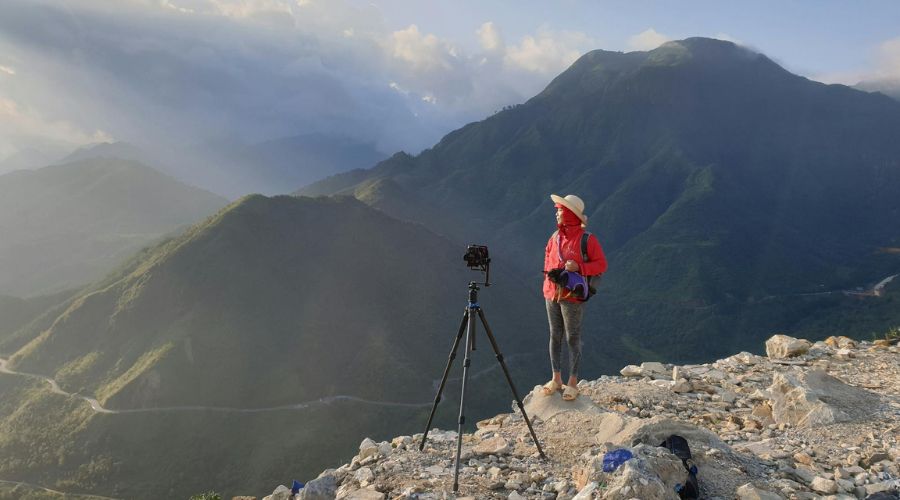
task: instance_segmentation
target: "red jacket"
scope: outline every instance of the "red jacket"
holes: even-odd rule
[[[559,232],[550,236],[545,250],[544,269],[545,273],[555,268],[563,268],[567,260],[572,260],[579,264],[578,272],[584,276],[595,276],[607,271],[607,260],[598,239],[592,233],[588,240],[587,251],[588,262],[583,262],[581,248],[581,240],[584,229],[580,228],[572,232],[568,237]],[[557,286],[545,276],[543,287],[543,294],[546,299],[554,299]],[[560,254],[557,243],[558,239],[561,243],[562,253],[562,260],[560,260]],[[571,297],[565,300],[571,302],[579,302],[577,298]]]

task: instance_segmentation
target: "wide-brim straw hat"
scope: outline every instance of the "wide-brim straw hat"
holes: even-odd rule
[[[584,215],[584,203],[582,199],[575,195],[571,194],[561,197],[555,194],[551,194],[551,200],[556,204],[562,205],[570,210],[581,219],[583,223],[587,223],[587,216]]]

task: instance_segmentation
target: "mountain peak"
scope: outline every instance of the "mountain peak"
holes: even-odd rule
[[[755,76],[764,78],[774,75],[780,77],[792,75],[763,54],[729,41],[710,38],[694,37],[667,42],[650,51],[617,52],[604,50],[594,50],[586,53],[550,83],[538,98],[569,96],[576,99],[619,83],[626,83],[653,68],[683,69],[699,75],[713,71],[723,76],[732,76],[740,80]],[[654,73],[654,78],[660,78]]]

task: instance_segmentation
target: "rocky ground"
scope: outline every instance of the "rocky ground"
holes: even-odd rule
[[[396,437],[389,443],[364,440],[351,463],[324,472],[294,498],[313,499],[435,499],[439,498],[654,499],[679,498],[676,491],[688,477],[683,462],[659,444],[672,433],[687,438],[699,473],[700,499],[813,499],[900,498],[900,366],[900,348],[890,341],[858,342],[839,336],[815,343],[778,335],[766,342],[767,357],[741,353],[709,364],[676,366],[650,362],[623,368],[622,374],[578,383],[581,394],[576,402],[563,402],[560,395],[543,396],[538,387],[525,398],[525,406],[548,459],[541,459],[518,409],[478,423],[476,433],[463,435],[458,494],[453,492],[456,432],[431,430],[423,452],[417,449],[422,435]],[[604,454],[621,449],[628,449],[634,456],[610,473],[602,470]],[[267,500],[291,499],[290,492],[281,486]]]

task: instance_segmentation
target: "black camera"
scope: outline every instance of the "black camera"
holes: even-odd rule
[[[489,256],[488,247],[483,245],[469,245],[463,259],[467,262],[468,267],[473,270],[478,270],[486,273],[484,284],[486,286],[490,286],[490,270],[489,272],[491,260]]]
[[[473,269],[477,268],[483,270],[490,262],[488,247],[481,245],[469,245],[463,259],[467,262],[467,266]]]

